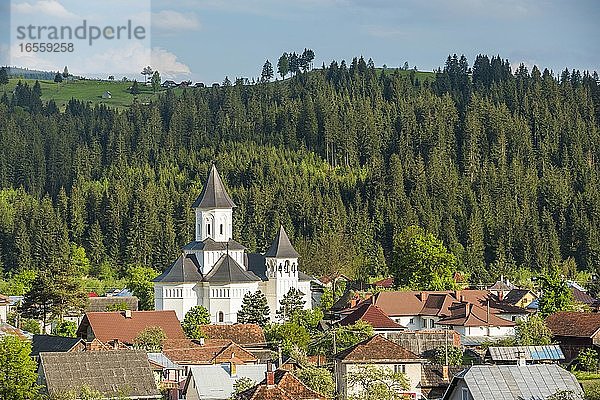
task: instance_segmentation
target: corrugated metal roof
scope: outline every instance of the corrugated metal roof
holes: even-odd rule
[[[487,355],[494,361],[515,361],[519,359],[519,357],[523,357],[528,361],[556,361],[563,360],[565,357],[559,345],[548,345],[544,346],[522,346],[500,347],[490,347],[487,352]]]
[[[150,361],[161,366],[165,369],[172,369],[183,370],[186,368],[172,362],[164,353],[150,352],[146,354]]]
[[[473,400],[514,400],[518,399],[537,400],[542,400],[560,391],[568,390],[579,396],[583,395],[581,387],[574,376],[569,372],[555,364],[537,364],[524,366],[506,365],[477,365],[468,369],[463,378],[467,384]]]
[[[190,367],[190,371],[193,377],[195,384],[195,389],[188,385],[188,390],[197,390],[198,397],[202,399],[229,399],[234,391],[234,384],[236,380],[241,378],[246,377],[258,383],[264,379],[267,366],[266,364],[246,365],[237,365],[235,375],[231,377],[229,366],[224,364],[222,365],[216,365],[194,366]]]

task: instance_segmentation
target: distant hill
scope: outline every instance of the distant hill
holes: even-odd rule
[[[37,70],[33,70],[25,68],[15,67],[8,67],[8,72],[10,77],[20,77],[25,79],[44,80],[53,80],[56,72],[45,71]]]

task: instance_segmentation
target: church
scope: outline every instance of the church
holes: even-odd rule
[[[192,307],[200,305],[205,307],[210,314],[212,323],[235,323],[245,294],[260,290],[267,298],[271,321],[276,321],[276,312],[280,307],[280,301],[292,287],[302,291],[305,309],[311,308],[311,277],[301,272],[298,267],[299,255],[293,247],[282,225],[270,248],[263,254],[247,254],[245,246],[232,239],[233,210],[236,206],[227,192],[214,164],[201,194],[191,206],[195,211],[195,239],[184,246],[178,259],[158,277],[154,279],[155,310],[174,310],[181,321]]]

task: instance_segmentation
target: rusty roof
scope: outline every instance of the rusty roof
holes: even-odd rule
[[[237,364],[254,363],[257,361],[256,357],[231,340],[219,339],[208,339],[204,340],[204,344],[200,344],[194,341],[187,339],[179,339],[175,340],[167,340],[163,342],[163,353],[176,364],[183,365],[204,365],[232,361]]]
[[[363,302],[352,312],[342,319],[339,324],[343,326],[351,325],[361,320],[370,324],[375,329],[402,330],[406,328],[390,319],[381,309],[376,306],[365,302]]]
[[[552,332],[554,336],[563,336],[572,337],[591,338],[597,333],[600,328],[600,314],[598,313],[570,312],[559,312],[546,317],[546,324]]]
[[[275,385],[268,386],[265,379],[259,384],[239,394],[236,398],[246,400],[324,400],[328,398],[311,389],[307,386],[290,372],[282,370],[278,370],[274,372],[274,381]]]
[[[408,360],[418,362],[422,359],[412,352],[401,346],[387,339],[380,335],[376,335],[334,355],[334,358],[343,362],[358,363],[369,363],[386,362],[390,361],[395,362],[401,360],[406,362]]]
[[[242,346],[259,346],[264,345],[266,341],[263,330],[258,324],[245,324],[223,325],[211,324],[213,325],[204,325],[200,326],[200,329],[208,339],[225,339],[230,340]]]

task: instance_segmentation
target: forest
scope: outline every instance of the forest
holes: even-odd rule
[[[124,112],[72,99],[62,113],[52,101],[43,104],[39,86],[18,85],[14,93],[0,98],[0,264],[4,281],[34,271],[45,273],[68,263],[77,272],[100,281],[124,277],[131,266],[151,267],[159,273],[175,260],[182,245],[193,239],[193,202],[214,162],[238,207],[234,210],[234,237],[252,251],[265,251],[282,223],[302,257],[303,270],[316,276],[341,272],[363,281],[388,275],[397,236],[408,226],[417,225],[441,240],[454,255],[473,284],[491,283],[501,274],[511,277],[540,272],[552,265],[570,265],[569,275],[581,270],[593,277],[600,265],[600,85],[597,73],[566,69],[559,73],[521,66],[512,71],[508,60],[479,54],[471,66],[465,56],[452,55],[435,74],[435,79],[419,80],[415,72],[376,68],[373,61],[357,58],[298,73],[287,79],[250,85],[226,79],[220,87],[186,89],[180,96],[168,91],[149,104],[135,103]]]

